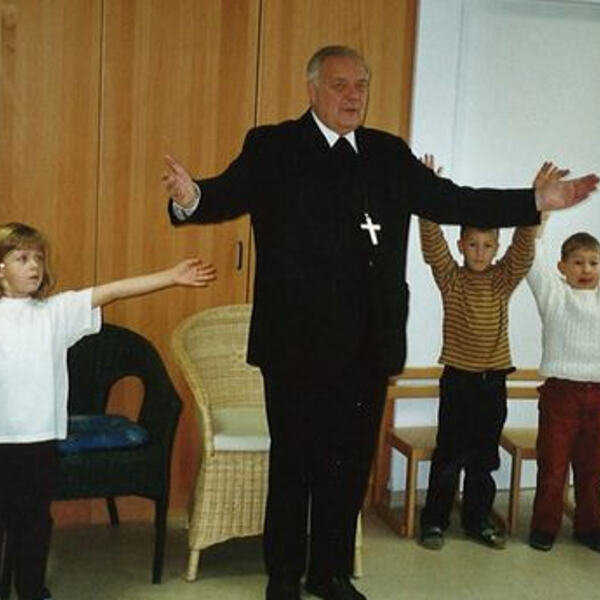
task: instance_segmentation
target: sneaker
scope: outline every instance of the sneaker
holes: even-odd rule
[[[491,522],[485,521],[480,528],[466,528],[465,532],[467,536],[488,547],[495,549],[504,549],[506,544],[506,533],[502,530],[496,527]]]
[[[436,526],[429,526],[431,527],[426,527],[421,531],[420,538],[420,542],[422,546],[428,549],[433,550],[439,550],[443,547],[444,543],[444,539],[443,532],[441,528]]]
[[[587,533],[582,533],[574,532],[573,536],[576,541],[584,545],[594,551],[600,552],[600,531],[595,530]]]
[[[552,549],[555,537],[553,534],[549,534],[540,530],[532,529],[529,536],[529,545],[533,548],[537,550],[544,551],[549,551]]]

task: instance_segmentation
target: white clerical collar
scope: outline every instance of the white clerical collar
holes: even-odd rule
[[[342,136],[328,127],[321,121],[313,110],[311,110],[311,114],[315,122],[322,133],[326,139],[331,148],[337,141]],[[358,153],[358,150],[355,137],[355,131],[351,131],[342,137],[345,137],[356,152]]]

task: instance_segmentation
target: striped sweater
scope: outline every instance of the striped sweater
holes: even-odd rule
[[[512,364],[508,336],[508,301],[517,284],[526,276],[534,257],[535,227],[516,227],[512,242],[503,257],[484,272],[477,273],[457,264],[452,255],[439,225],[423,218],[419,218],[422,252],[426,263],[430,265],[436,283],[441,293],[444,311],[443,328],[443,343],[439,363],[470,371],[479,371],[510,368]]]

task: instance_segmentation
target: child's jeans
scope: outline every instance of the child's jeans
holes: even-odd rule
[[[491,473],[499,467],[499,439],[506,417],[506,375],[510,370],[472,372],[446,366],[440,381],[440,401],[438,415],[438,430],[435,449],[432,460],[426,504],[421,516],[421,528],[436,526],[444,529],[448,527],[450,514],[457,489],[461,470],[465,469],[464,489],[461,520],[464,528],[478,531],[489,517],[497,488]]]
[[[585,534],[594,531],[600,533],[600,383],[577,382],[549,377],[540,388],[539,415],[539,425],[537,445],[537,462],[538,466],[537,483],[531,527],[554,536],[560,528],[563,509],[563,492],[570,462],[573,466],[576,507],[575,511],[574,528],[576,533]]]

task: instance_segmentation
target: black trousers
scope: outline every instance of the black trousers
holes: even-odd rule
[[[507,413],[506,400],[506,377],[508,370],[499,371],[473,372],[446,367],[440,380],[440,397],[436,446],[432,459],[426,503],[421,516],[421,527],[438,526],[446,530],[450,521],[450,514],[458,487],[460,472],[464,468],[465,474],[461,521],[464,528],[478,529],[489,517],[497,489],[491,472],[498,469],[500,463],[498,444]]]
[[[295,377],[264,373],[267,414],[271,439],[268,495],[263,543],[268,576],[297,581],[306,571],[312,578],[325,578],[335,575],[348,575],[352,573],[357,516],[362,506],[383,409],[387,382],[387,376],[372,375],[358,368],[345,377],[332,381],[307,378],[302,382]],[[310,533],[310,548],[307,549],[307,533]]]
[[[5,545],[10,551],[0,556],[0,572],[4,572],[4,563],[8,554],[13,564],[7,566],[13,570],[16,591],[20,600],[30,600],[41,597],[45,582],[45,575],[52,528],[52,521],[50,513],[51,497],[57,474],[56,441],[47,441],[34,443],[0,444],[0,527],[5,533]]]

